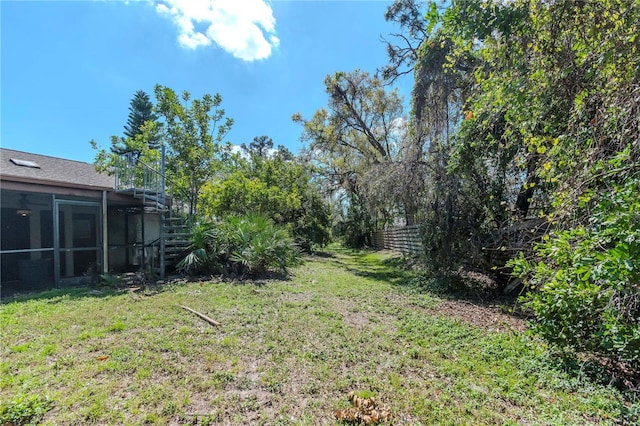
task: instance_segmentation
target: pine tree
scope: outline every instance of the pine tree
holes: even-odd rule
[[[129,153],[133,153],[135,160],[140,156],[140,150],[135,147],[133,142],[137,136],[143,134],[143,125],[149,121],[156,122],[158,117],[153,111],[153,106],[148,95],[143,90],[139,90],[134,95],[130,103],[128,119],[127,123],[124,127],[124,137],[120,138],[118,142],[111,147],[111,151],[120,155]],[[147,147],[151,149],[158,149],[160,145],[159,137],[155,135],[150,138],[146,138]]]
[[[157,117],[153,112],[153,106],[148,95],[144,91],[140,90],[135,93],[129,108],[130,112],[128,118],[127,125],[124,126],[124,135],[131,138],[135,138],[136,135],[140,133],[141,126],[147,121],[156,121]]]

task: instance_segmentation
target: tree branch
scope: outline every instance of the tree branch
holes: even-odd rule
[[[387,153],[384,149],[382,145],[376,139],[372,132],[355,109],[353,105],[348,98],[346,93],[338,84],[334,84],[334,89],[340,96],[351,113],[352,117],[357,121],[362,128],[362,131],[366,137],[368,141],[383,157],[387,157]],[[355,87],[355,86],[351,81],[347,79],[348,83]]]

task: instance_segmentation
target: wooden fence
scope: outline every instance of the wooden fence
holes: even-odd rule
[[[420,225],[412,225],[410,226],[390,228],[376,231],[372,234],[372,243],[375,248],[380,249],[388,249],[408,254],[421,255],[424,251],[422,241],[420,235]]]

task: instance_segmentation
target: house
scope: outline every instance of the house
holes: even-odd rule
[[[129,160],[121,162],[113,176],[97,172],[93,164],[0,148],[0,281],[3,294],[91,283],[102,273],[117,273],[140,270],[153,271],[163,277],[166,268],[184,248],[185,242],[172,239],[171,234],[185,235],[181,218],[172,217],[171,199],[164,194],[164,176],[161,170]]]

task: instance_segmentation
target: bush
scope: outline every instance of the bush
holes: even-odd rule
[[[372,245],[371,236],[374,229],[372,218],[368,211],[356,197],[352,195],[344,219],[338,223],[335,232],[341,239],[343,244],[350,248],[357,248],[368,247]]]
[[[309,253],[318,248],[325,247],[331,240],[330,226],[331,218],[330,212],[328,206],[322,199],[318,193],[312,193],[307,198],[302,200],[302,207],[293,219],[288,225],[298,247],[303,251]]]
[[[547,340],[569,349],[588,352],[627,363],[640,369],[640,178],[635,177],[622,184],[612,184],[610,190],[601,195],[587,194],[585,198],[596,198],[588,223],[551,234],[534,249],[539,261],[526,260],[523,256],[513,262],[515,272],[524,277],[530,286],[539,289],[525,298],[526,305],[533,310],[537,319],[533,329]]]
[[[318,246],[322,247],[330,241],[330,212],[317,187],[307,166],[298,159],[279,153],[272,157],[251,153],[250,158],[238,158],[237,168],[225,175],[219,180],[208,182],[203,189],[201,199],[204,215],[221,217],[232,215],[242,216],[250,212],[270,218],[275,224],[285,226],[290,232],[300,249],[308,253]]]
[[[228,217],[217,223],[206,223],[198,225],[193,233],[191,249],[188,255],[178,264],[178,268],[188,273],[220,273],[237,276],[241,278],[248,276],[257,276],[273,270],[286,272],[288,267],[294,266],[300,262],[300,254],[293,240],[284,228],[278,226],[264,216],[255,215],[238,217]]]
[[[7,425],[17,425],[38,424],[46,412],[48,412],[53,406],[52,401],[47,397],[42,397],[38,395],[28,395],[20,394],[8,403],[4,403],[0,405],[0,424]]]

